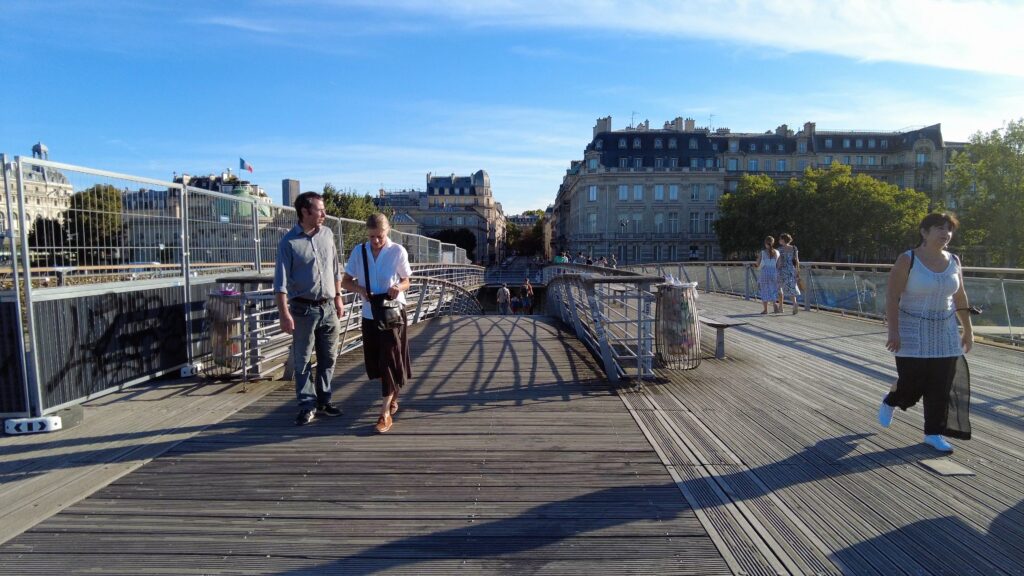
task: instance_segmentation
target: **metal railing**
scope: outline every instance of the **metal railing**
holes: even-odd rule
[[[820,309],[884,320],[888,279],[892,264],[849,264],[818,262],[800,262],[805,291],[797,300],[807,309]],[[967,266],[963,268],[965,286],[970,302],[983,310],[982,314],[971,319],[976,336],[998,342],[1019,346],[1024,345],[1024,270],[1018,269],[973,267]],[[662,276],[671,275],[682,280],[698,282],[701,290],[736,295],[748,299],[757,299],[757,268],[750,262],[682,262],[633,265],[622,268],[638,273]]]
[[[543,278],[547,288],[546,307],[549,315],[559,318],[574,330],[578,338],[601,359],[608,377],[612,382],[625,378],[648,379],[654,376],[654,317],[653,305],[657,297],[651,290],[654,285],[663,281],[661,277],[643,275],[586,265],[558,264],[545,267]]]
[[[268,288],[227,295],[215,295],[211,302],[217,304],[208,310],[206,328],[215,344],[224,348],[212,351],[211,360],[203,369],[206,376],[217,377],[240,375],[244,383],[277,368],[290,358],[291,335],[281,331],[274,293]],[[440,316],[455,315],[483,314],[482,306],[474,294],[461,283],[443,278],[451,275],[434,267],[426,272],[443,272],[435,276],[412,276],[410,289],[406,293],[408,321],[410,325]],[[362,346],[361,320],[363,298],[353,293],[344,293],[343,298],[345,313],[342,322],[337,354],[344,354]]]
[[[37,416],[168,373],[194,369],[212,352],[204,330],[204,305],[218,278],[271,272],[278,242],[297,222],[293,208],[272,205],[264,198],[224,194],[177,183],[18,156],[11,162],[3,154],[0,217],[0,318],[4,321],[0,338],[0,415]],[[463,249],[434,239],[392,230],[391,239],[407,248],[416,274],[446,280],[464,288],[483,285],[483,268],[469,264]],[[341,259],[346,260],[352,248],[366,239],[364,222],[329,217],[326,224],[333,232]]]

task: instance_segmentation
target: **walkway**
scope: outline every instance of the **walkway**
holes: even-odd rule
[[[344,416],[297,429],[290,385],[261,396],[219,424],[189,431],[194,435],[96,492],[0,546],[0,566],[9,573],[265,573],[752,574],[1024,574],[1024,353],[979,345],[970,356],[974,390],[972,421],[975,437],[945,459],[920,444],[921,409],[897,414],[891,429],[881,429],[874,420],[879,400],[895,376],[882,324],[818,312],[762,317],[758,303],[702,294],[698,304],[707,315],[741,317],[751,324],[730,329],[726,360],[708,358],[694,371],[664,373],[665,381],[617,391],[605,384],[597,363],[569,333],[538,317],[440,318],[412,329],[415,376],[391,434],[373,434],[378,388],[364,380],[360,356],[343,356],[337,379]],[[62,469],[55,455],[90,441],[56,436],[31,439],[0,438],[0,461],[29,461],[46,452],[38,473]],[[927,466],[972,475],[942,476]]]
[[[359,355],[343,357],[336,379],[345,416],[295,428],[292,391],[286,385],[0,547],[0,565],[13,573],[203,573],[367,574],[372,573],[438,573],[581,574],[603,572],[647,574],[729,574],[729,569],[646,439],[599,372],[599,366],[574,338],[543,319],[489,317],[442,318],[414,328],[412,341],[416,378],[406,393],[392,433],[373,434],[379,385],[366,383]]]

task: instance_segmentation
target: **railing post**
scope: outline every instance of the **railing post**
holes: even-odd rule
[[[751,290],[751,275],[754,274],[753,270],[753,266],[748,264],[744,264],[743,270],[744,270],[744,300],[750,300]]]
[[[181,188],[179,233],[181,245],[181,265],[183,273],[184,308],[186,332],[186,361],[191,371],[195,366],[195,344],[193,329],[191,282],[190,241],[191,226],[189,221],[190,217],[190,205],[188,187],[189,178],[183,175]]]
[[[594,335],[597,340],[596,344],[600,352],[606,373],[611,382],[617,382],[620,380],[605,327],[605,319],[603,309],[600,300],[596,294],[596,284],[588,282],[585,283],[587,298],[589,302],[591,310],[591,316],[594,326]],[[583,340],[582,333],[578,332],[578,337]]]
[[[20,156],[15,158],[16,167],[18,204],[20,221],[19,226],[19,241],[21,252],[23,270],[25,274],[24,298],[28,333],[29,345],[26,355],[26,363],[29,386],[28,391],[29,412],[32,417],[42,416],[43,408],[42,388],[39,379],[39,364],[35,321],[32,296],[32,274],[30,256],[28,246],[28,232],[26,224],[24,205],[24,175],[22,167],[22,160]]]
[[[262,272],[262,262],[259,227],[259,207],[257,202],[253,199],[252,204],[252,224],[255,266],[255,272],[258,274]]]
[[[429,284],[424,283],[421,287],[418,300],[413,322],[414,324],[419,322],[422,312],[426,294],[429,289]]]
[[[707,294],[711,293],[711,263],[705,263],[705,293]]]

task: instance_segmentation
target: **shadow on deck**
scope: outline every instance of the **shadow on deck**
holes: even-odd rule
[[[727,360],[708,358],[694,371],[663,373],[667,381],[632,390],[610,388],[590,354],[567,332],[545,318],[486,316],[436,319],[411,329],[414,375],[391,433],[374,434],[380,385],[366,381],[360,352],[339,358],[334,395],[346,414],[295,428],[291,384],[229,395],[219,404],[203,405],[204,419],[189,410],[183,389],[161,397],[158,387],[104,403],[123,418],[106,428],[47,438],[0,438],[0,504],[50,478],[52,497],[77,502],[0,545],[0,565],[14,573],[305,573],[744,574],[809,573],[1020,574],[1024,565],[1024,435],[1019,384],[1024,354],[980,346],[971,356],[975,384],[974,441],[959,443],[951,460],[973,471],[975,476],[940,476],[921,465],[936,456],[920,443],[920,413],[912,408],[884,431],[874,421],[877,404],[895,375],[880,324],[814,313],[750,319],[750,325],[732,329]],[[714,316],[741,316],[759,305],[703,294],[698,305]],[[105,461],[127,466],[124,471],[88,490],[70,482]],[[131,425],[131,415],[146,402],[167,420],[155,426]]]

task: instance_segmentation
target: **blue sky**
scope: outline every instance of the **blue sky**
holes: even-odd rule
[[[281,178],[299,178],[303,190],[320,190],[325,182],[361,192],[424,186],[426,172],[467,174],[484,168],[507,215],[551,204],[569,161],[581,158],[596,119],[611,114],[615,129],[648,119],[654,128],[677,116],[696,118],[697,124],[755,133],[814,120],[819,129],[892,130],[941,122],[946,140],[961,140],[1024,116],[1024,42],[1019,41],[1024,2],[886,1],[865,0],[655,1],[551,0],[536,2],[440,0],[346,1],[338,0],[174,1],[4,0],[0,12],[0,64],[4,80],[0,95],[0,152],[29,155],[33,143],[43,141],[56,161],[168,180],[174,171],[201,174],[236,169],[241,156],[256,168],[252,177],[279,203]]]

